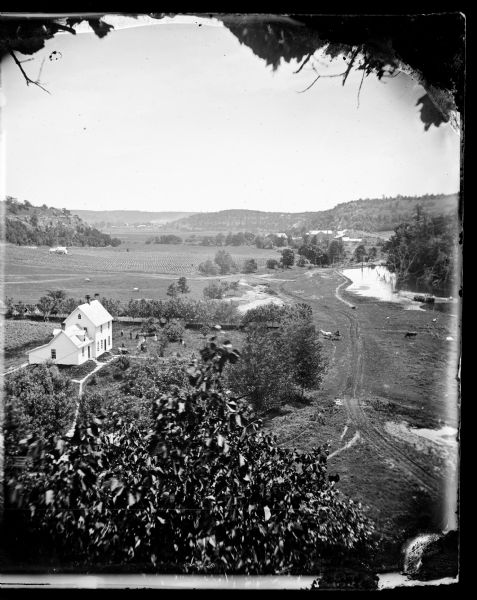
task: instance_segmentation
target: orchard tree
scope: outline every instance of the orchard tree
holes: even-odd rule
[[[56,301],[50,296],[46,295],[47,296],[42,296],[36,306],[42,314],[45,321],[48,321],[49,317],[52,313],[57,305]]]
[[[59,289],[57,290],[47,290],[47,296],[51,298],[54,304],[51,312],[54,313],[60,312],[63,307],[63,304],[66,298],[66,291]]]

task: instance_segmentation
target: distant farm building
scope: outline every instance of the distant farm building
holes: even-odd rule
[[[342,238],[343,242],[358,243],[359,243],[363,241],[362,238],[351,238],[347,236],[343,236]]]
[[[312,230],[308,232],[309,233],[307,234],[312,236],[322,234],[327,235],[331,235],[333,234],[333,230],[328,230]]]
[[[48,249],[50,254],[54,253],[59,254],[68,254],[68,249],[65,247],[58,246],[58,247]]]
[[[59,328],[53,330],[53,337],[51,341],[27,352],[29,364],[39,364],[48,361],[64,365],[79,365],[90,359],[96,358],[112,348],[112,324],[113,318],[97,299],[91,301],[90,296],[86,296],[86,303],[79,305],[63,322]]]

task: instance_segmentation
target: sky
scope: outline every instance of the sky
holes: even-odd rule
[[[40,79],[49,94],[34,86],[28,86],[10,56],[1,63],[4,104],[2,119],[5,136],[6,194],[33,203],[68,209],[174,211],[211,211],[235,208],[285,212],[318,211],[358,198],[435,193],[456,193],[459,189],[460,136],[449,124],[424,131],[416,101],[425,91],[408,73],[380,81],[374,75],[365,78],[357,105],[360,71],[352,71],[343,87],[341,78],[322,78],[306,92],[301,93],[317,75],[306,67],[296,75],[297,63],[283,64],[275,72],[215,20],[178,17],[150,23],[146,16],[138,22],[110,17],[119,27],[100,40],[85,26],[78,35],[62,34],[46,42],[45,48],[23,65],[32,78],[37,78],[44,58]],[[328,75],[343,72],[343,59],[329,60],[318,56],[320,73]],[[55,49],[57,60],[48,59]]]

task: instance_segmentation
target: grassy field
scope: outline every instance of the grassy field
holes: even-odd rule
[[[187,276],[192,297],[202,298],[202,291],[209,279],[198,272],[198,265],[205,260],[214,258],[217,248],[199,246],[146,244],[142,241],[130,247],[130,252],[124,245],[117,248],[71,248],[68,255],[49,255],[47,247],[31,248],[7,245],[5,252],[5,269],[4,290],[5,296],[21,299],[25,302],[35,302],[49,289],[64,289],[69,296],[82,297],[86,294],[99,293],[103,296],[116,298],[125,301],[134,298],[165,298],[168,285],[180,276]],[[266,272],[265,263],[270,258],[279,258],[277,250],[264,250],[249,246],[225,248],[239,265],[249,258],[255,258],[259,267],[259,272]]]

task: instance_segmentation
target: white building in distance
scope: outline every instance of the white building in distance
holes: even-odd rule
[[[79,365],[90,359],[94,359],[112,348],[112,324],[113,318],[97,299],[90,301],[90,296],[86,296],[87,302],[77,307],[63,322],[61,328],[53,329],[53,339],[46,344],[35,348],[27,352],[29,364],[36,364],[43,363],[49,360],[56,364],[69,365]]]

